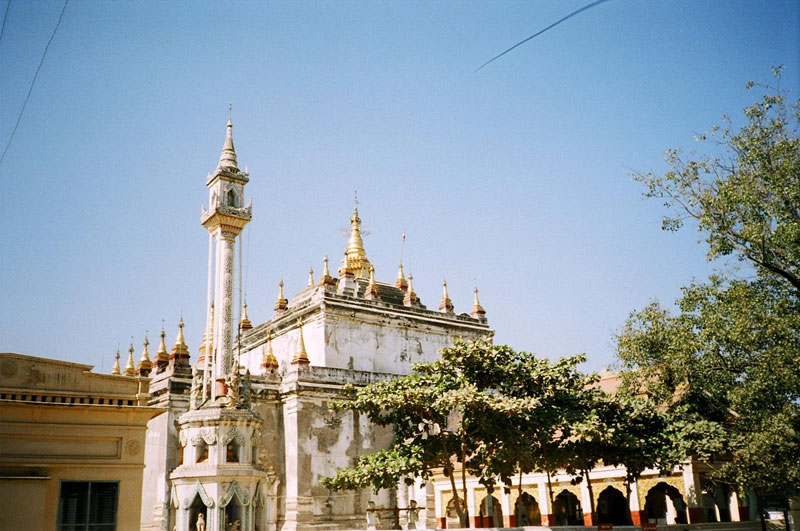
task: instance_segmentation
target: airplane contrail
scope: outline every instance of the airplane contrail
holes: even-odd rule
[[[497,59],[501,57],[519,46],[540,35],[572,17],[582,12],[605,2],[609,0],[597,0],[569,14],[531,36],[517,43],[484,63],[473,72],[476,73],[483,68]]]

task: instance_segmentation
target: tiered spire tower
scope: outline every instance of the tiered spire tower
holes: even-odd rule
[[[203,210],[201,223],[209,232],[209,247],[210,253],[215,241],[215,255],[209,257],[209,272],[214,267],[213,282],[209,276],[209,301],[213,290],[213,300],[216,310],[214,320],[211,326],[211,338],[216,349],[213,371],[218,393],[224,390],[224,385],[219,384],[232,374],[233,366],[234,314],[234,273],[235,241],[252,217],[251,205],[244,207],[244,187],[249,181],[248,173],[239,170],[232,137],[232,123],[229,118],[227,125],[227,132],[217,168],[207,181],[209,192],[209,211]],[[207,310],[210,322],[211,305]]]

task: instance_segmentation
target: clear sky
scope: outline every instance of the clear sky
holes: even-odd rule
[[[445,275],[457,312],[468,311],[475,282],[497,341],[552,357],[585,352],[593,370],[613,361],[614,335],[630,312],[656,297],[669,304],[692,278],[704,278],[710,270],[693,229],[674,234],[660,231],[661,204],[641,198],[642,187],[630,179],[630,171],[663,171],[665,148],[694,148],[693,134],[709,129],[727,111],[741,124],[741,109],[759,97],[743,88],[748,80],[768,80],[771,65],[784,64],[783,88],[800,93],[800,4],[795,1],[609,1],[576,16],[475,73],[481,63],[589,1],[419,2],[139,2],[70,0],[1,170],[0,350],[85,362],[109,372],[118,345],[124,352],[133,335],[137,358],[147,329],[153,354],[163,318],[171,347],[182,312],[193,359],[202,335],[206,289],[207,232],[199,223],[200,207],[207,199],[205,176],[215,168],[224,137],[229,102],[233,102],[234,137],[240,165],[249,167],[254,215],[245,237],[246,287],[250,319],[259,324],[271,315],[280,277],[291,294],[304,287],[310,262],[318,273],[326,250],[336,268],[347,242],[338,229],[347,225],[357,188],[363,222],[373,230],[364,242],[379,281],[395,279],[403,229],[407,235],[403,259],[423,303],[437,309]],[[0,144],[5,145],[63,3],[12,0],[0,44]]]

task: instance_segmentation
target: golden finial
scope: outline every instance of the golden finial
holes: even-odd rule
[[[155,358],[155,364],[157,368],[157,371],[167,366],[169,358],[169,355],[166,349],[165,338],[165,332],[164,327],[162,321],[162,328],[160,334],[160,341]]]
[[[272,334],[270,332],[268,335],[264,358],[262,362],[262,367],[269,369],[277,369],[279,365],[277,359],[274,355],[271,342],[272,338]]]
[[[184,326],[184,322],[182,316],[178,324],[179,329],[177,337],[170,356],[170,359],[189,359],[189,351],[185,341],[184,332],[183,330]]]
[[[314,281],[313,272],[313,268],[311,267],[309,267],[309,274],[307,286],[310,287],[314,286],[315,282]]]
[[[370,264],[369,275],[369,282],[366,289],[365,296],[368,300],[378,300],[380,299],[378,286],[375,281],[374,271],[374,267]]]
[[[148,376],[152,367],[148,349],[149,341],[147,335],[145,335],[142,354],[140,358],[139,363],[136,369],[136,375],[143,376]]]
[[[340,277],[343,277],[346,271],[352,273],[355,278],[368,278],[370,262],[367,258],[364,248],[360,225],[361,221],[358,211],[358,201],[356,197],[353,214],[350,220],[351,224],[350,231],[350,235],[344,257],[338,272]]]
[[[124,372],[124,375],[129,376],[135,376],[135,370],[133,358],[134,350],[133,343],[131,342],[129,350],[129,354]]]
[[[407,289],[408,285],[405,278],[403,268],[402,262],[400,262],[398,268],[398,273],[397,278],[395,283],[396,287],[404,291]]]
[[[243,311],[242,318],[240,324],[240,328],[243,330],[248,330],[253,328],[252,324],[248,317],[247,312],[247,303],[245,298],[243,305]]]
[[[293,364],[309,364],[310,362],[306,353],[303,335],[303,322],[301,318],[298,325],[298,330],[299,334],[294,356],[291,362]]]
[[[280,312],[285,311],[288,307],[288,302],[284,295],[284,283],[282,278],[279,283],[279,294],[275,304],[274,308],[276,312]]]
[[[149,351],[148,352],[149,340],[146,334],[143,343],[143,349],[142,354],[140,358],[140,362],[144,362],[145,361],[150,362]]]
[[[413,275],[409,272],[408,279],[408,284],[407,289],[405,295],[403,299],[403,305],[409,307],[414,306],[419,307],[419,300],[413,288]]]
[[[119,358],[120,360],[120,353],[118,348],[115,355],[115,362],[111,372],[112,375],[119,375],[121,374],[120,367]]]
[[[440,302],[439,308],[441,312],[448,313],[453,313],[454,306],[450,298],[448,293],[446,279],[443,279],[443,293],[442,298]]]
[[[474,300],[473,305],[471,311],[471,316],[477,319],[481,319],[485,318],[486,313],[484,309],[481,305],[478,296],[478,289],[476,285],[474,288]]]

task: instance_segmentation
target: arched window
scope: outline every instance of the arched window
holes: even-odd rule
[[[177,454],[177,462],[178,466],[182,465],[184,461],[184,446],[181,444],[179,444]]]
[[[254,464],[258,464],[258,446],[256,441],[254,440],[251,447],[251,463]]]
[[[238,207],[237,200],[237,195],[234,189],[230,189],[227,193],[227,202],[228,206],[234,207]]]
[[[232,440],[227,444],[226,449],[226,463],[239,463],[238,447],[236,443]]]
[[[196,448],[196,458],[195,463],[202,463],[208,461],[209,455],[208,446],[205,441],[201,441]]]

